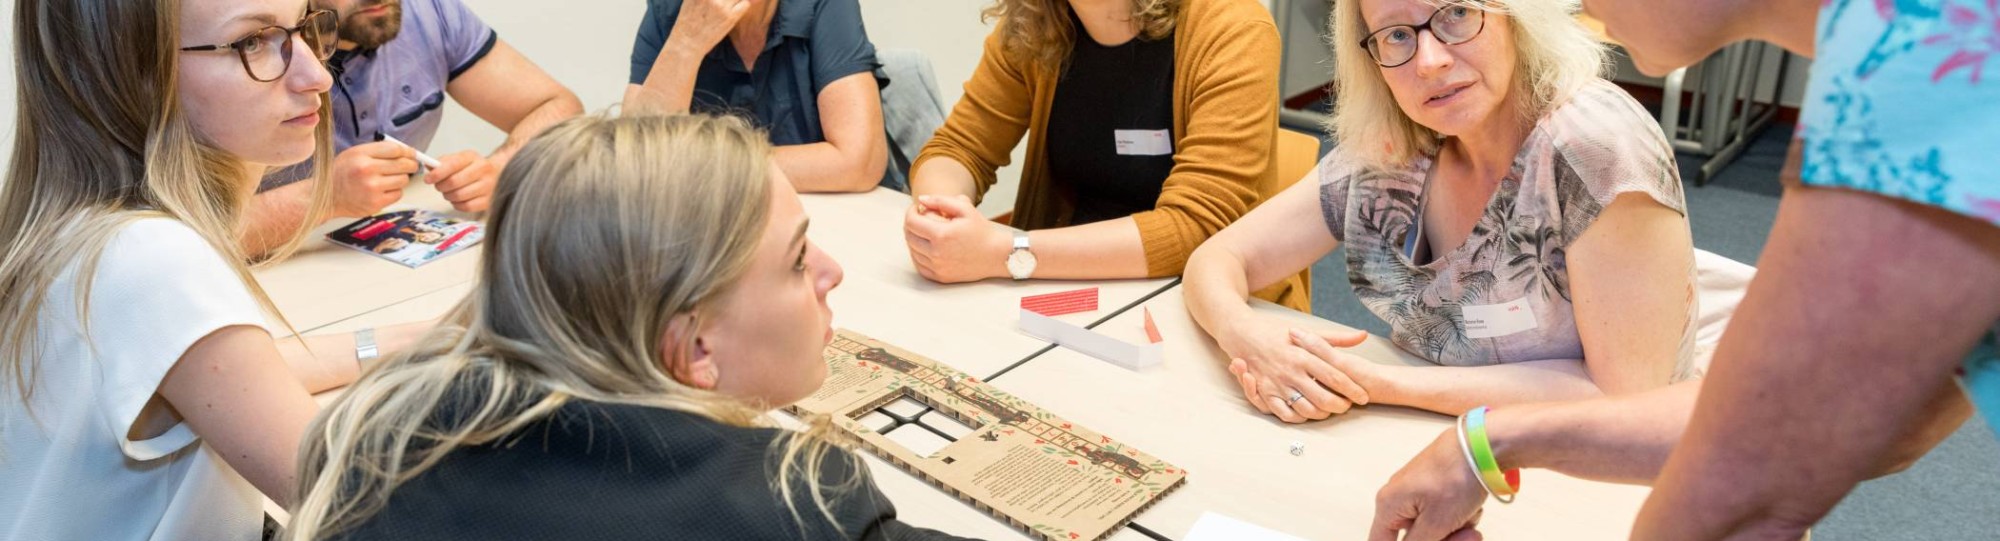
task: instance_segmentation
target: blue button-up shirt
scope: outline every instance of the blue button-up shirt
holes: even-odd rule
[[[705,56],[698,68],[691,109],[695,113],[744,114],[767,131],[773,145],[792,145],[825,142],[816,96],[834,81],[857,73],[872,72],[877,66],[875,50],[864,29],[857,0],[771,0],[779,2],[763,50],[755,60],[754,69],[745,70],[743,59],[726,38]],[[682,0],[649,0],[645,17],[640,26],[631,59],[630,83],[643,84],[673,29],[682,6]]]

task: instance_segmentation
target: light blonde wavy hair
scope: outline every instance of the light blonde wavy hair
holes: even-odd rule
[[[79,276],[75,302],[86,338],[91,279],[104,248],[123,225],[151,216],[176,219],[195,231],[229,262],[237,277],[270,315],[283,320],[252,276],[239,240],[243,235],[242,209],[251,195],[243,161],[214,146],[192,127],[178,91],[181,1],[177,0],[19,0],[15,5],[13,33],[19,112],[9,172],[0,188],[0,378],[11,379],[20,398],[31,405],[40,351],[34,347],[51,287],[67,271]],[[317,127],[314,178],[325,178],[330,157],[331,126],[324,121]],[[305,218],[316,224],[326,213],[330,184],[317,182]],[[282,260],[310,231],[301,227],[267,262]],[[330,100],[321,94],[320,118],[331,118]],[[301,51],[295,69],[314,59]]]
[[[771,148],[764,135],[739,118],[690,116],[579,117],[552,127],[526,145],[500,176],[489,217],[490,233],[476,290],[414,349],[375,366],[312,422],[301,448],[298,503],[285,539],[320,540],[367,522],[399,486],[433,467],[456,449],[493,442],[545,417],[573,399],[684,411],[737,427],[766,425],[764,413],[734,398],[684,384],[671,376],[670,366],[688,361],[708,303],[725,295],[749,266],[769,218]],[[828,489],[816,475],[828,455],[830,424],[820,420],[808,431],[776,439],[770,451],[778,456],[774,486],[804,527],[793,496],[801,484],[831,523]],[[693,323],[670,327],[668,322],[686,314]]]
[[[997,0],[981,11],[981,20],[988,23],[998,21],[994,32],[1002,34],[1004,47],[1009,54],[1029,59],[1036,68],[1054,72],[1062,70],[1076,39],[1073,25],[1070,19],[1071,9],[1068,0]],[[1174,31],[1184,0],[1131,0],[1131,18],[1139,23],[1141,39],[1158,40]]]
[[[1359,43],[1369,32],[1358,0],[1335,1],[1330,24],[1330,44],[1334,51],[1336,89],[1333,116],[1327,127],[1335,141],[1337,151],[1372,167],[1404,167],[1419,157],[1437,154],[1442,135],[1413,121],[1397,104],[1377,64]],[[1578,0],[1427,0],[1434,5],[1464,5],[1487,12],[1487,26],[1503,20],[1511,26],[1517,58],[1512,93],[1525,122],[1540,118],[1590,81],[1603,77],[1610,67],[1607,48],[1573,17],[1580,8]]]

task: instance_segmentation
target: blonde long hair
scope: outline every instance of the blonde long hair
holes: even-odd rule
[[[242,208],[253,185],[244,178],[245,163],[207,142],[191,125],[177,91],[181,7],[179,0],[18,0],[13,25],[19,112],[9,172],[0,191],[0,369],[0,378],[11,379],[23,403],[31,403],[40,351],[35,346],[40,319],[53,283],[67,271],[78,276],[76,317],[87,325],[91,278],[105,246],[123,225],[145,217],[172,217],[194,230],[230,263],[238,278],[271,315],[282,319],[252,276],[240,245]],[[316,178],[325,177],[332,128],[323,122],[317,129]],[[306,217],[314,224],[325,215],[329,188],[318,182]],[[272,262],[294,250],[308,231],[297,231]],[[331,119],[330,102],[321,94],[321,116]]]
[[[456,449],[490,443],[548,415],[572,399],[679,410],[738,427],[763,425],[763,413],[733,398],[684,384],[672,377],[662,356],[677,364],[688,358],[707,302],[724,294],[747,269],[768,221],[770,146],[765,137],[739,118],[696,116],[581,117],[556,125],[526,145],[503,172],[494,195],[489,236],[478,288],[419,346],[372,369],[314,421],[301,448],[299,495],[287,539],[322,539],[353,528],[374,515],[397,487],[431,468]],[[774,487],[790,505],[795,481],[804,480],[823,515],[830,508],[816,474],[826,450],[828,425],[821,422],[813,432],[778,439],[772,449],[781,456]],[[671,319],[690,314],[693,324],[672,326],[680,335],[666,336]]]
[[[1071,21],[1069,0],[997,0],[981,11],[982,22],[999,21],[994,32],[1001,33],[1006,52],[1029,60],[1036,68],[1051,71],[1061,70],[1077,38]],[[1157,40],[1171,33],[1175,28],[1184,0],[1132,0],[1131,18],[1139,23],[1141,38],[1149,40]]]
[[[1330,42],[1336,62],[1334,114],[1327,127],[1335,139],[1337,151],[1372,167],[1389,168],[1406,166],[1418,157],[1436,155],[1442,135],[1413,121],[1397,104],[1380,69],[1359,43],[1369,32],[1361,13],[1359,0],[1334,1],[1330,24]],[[1578,0],[1429,0],[1435,5],[1464,5],[1502,17],[1511,27],[1517,57],[1512,94],[1526,122],[1541,117],[1590,81],[1602,77],[1610,67],[1606,47],[1576,20],[1573,14],[1580,10]]]

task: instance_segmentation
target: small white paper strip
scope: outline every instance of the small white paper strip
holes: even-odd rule
[[[1306,541],[1301,538],[1245,522],[1214,512],[1205,512],[1198,520],[1183,539],[1187,541]]]
[[[1114,130],[1115,150],[1117,155],[1160,156],[1173,154],[1172,141],[1168,130]]]
[[[1035,337],[1131,370],[1137,370],[1159,365],[1163,357],[1163,343],[1133,344],[1072,324],[1023,309],[1020,313],[1019,325],[1023,332]]]

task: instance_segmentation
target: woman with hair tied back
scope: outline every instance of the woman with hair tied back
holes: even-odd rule
[[[802,432],[768,427],[766,413],[817,392],[828,372],[820,353],[833,334],[826,295],[843,280],[841,267],[806,239],[808,218],[763,135],[738,118],[695,116],[580,117],[554,127],[527,145],[502,174],[495,192],[478,288],[420,345],[370,371],[314,421],[302,446],[300,492],[287,539],[922,539],[951,537],[901,523],[856,456],[830,444],[831,425],[821,419]]]
[[[1605,47],[1574,19],[1575,0],[1360,0],[1336,2],[1330,24],[1338,84],[1331,129],[1337,146],[1307,177],[1197,249],[1185,274],[1186,300],[1193,316],[1232,359],[1229,367],[1253,407],[1291,423],[1322,419],[1359,404],[1383,403],[1456,414],[1474,406],[1578,399],[1643,391],[1700,375],[1702,351],[1732,303],[1717,302],[1705,316],[1696,305],[1696,257],[1673,153],[1644,108],[1601,76],[1607,66]],[[1394,345],[1440,367],[1381,366],[1340,352],[1366,335],[1309,333],[1257,316],[1246,303],[1247,293],[1296,272],[1344,243],[1353,291],[1370,310],[1389,324]]]

